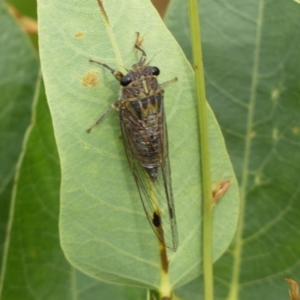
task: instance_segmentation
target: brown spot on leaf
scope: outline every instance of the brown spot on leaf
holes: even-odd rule
[[[95,71],[90,71],[85,75],[83,76],[81,81],[83,86],[89,87],[93,87],[98,85],[99,83],[99,73]]]
[[[215,204],[225,195],[228,190],[230,186],[231,182],[230,180],[225,180],[227,181],[219,181],[213,185],[212,190],[212,199],[214,204]]]
[[[81,31],[79,31],[75,33],[74,37],[77,38],[83,38],[85,34],[85,32]]]

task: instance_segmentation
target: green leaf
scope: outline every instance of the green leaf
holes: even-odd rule
[[[47,104],[44,90],[37,87],[39,70],[37,58],[27,38],[7,12],[0,0],[0,25],[2,30],[0,34],[0,47],[2,51],[0,57],[1,69],[0,100],[2,116],[0,129],[1,139],[1,166],[0,170],[1,182],[0,214],[1,228],[1,243],[5,241],[5,250],[3,255],[1,248],[2,266],[0,284],[0,299],[7,300],[24,299],[51,299],[55,300],[78,299],[90,300],[102,297],[101,299],[119,299],[124,300],[145,298],[145,291],[133,288],[109,285],[98,281],[83,274],[70,265],[66,260],[59,244],[58,225],[60,177],[59,162],[54,137],[50,114]],[[32,118],[23,146],[23,150],[18,169],[18,179],[13,182],[16,162],[20,154],[24,133],[31,119]],[[40,93],[39,101],[35,103],[33,117],[31,111],[32,101]],[[10,198],[14,187],[13,198]]]
[[[1,299],[43,299],[64,300],[77,298],[87,300],[96,298],[100,296],[104,299],[140,299],[145,297],[145,291],[124,287],[117,287],[100,282],[81,273],[68,263],[60,247],[58,228],[59,202],[60,170],[49,109],[47,105],[44,89],[42,85],[39,98],[34,108],[34,112],[33,127],[28,132],[25,142],[26,147],[18,174],[18,185],[12,203],[12,208],[9,246],[5,257],[4,264],[5,271],[2,280],[3,286]]]
[[[0,47],[1,51],[0,60],[1,71],[0,76],[0,116],[1,120],[0,125],[0,160],[1,164],[0,173],[0,246],[0,254],[2,258],[4,241],[6,235],[6,231],[13,179],[17,160],[21,151],[22,141],[25,131],[30,121],[30,115],[31,105],[35,89],[36,80],[38,75],[38,63],[37,58],[30,45],[28,40],[7,11],[4,3],[0,0]]]
[[[287,285],[284,281],[285,277],[299,279],[300,273],[299,263],[300,243],[299,219],[300,209],[299,201],[300,155],[300,87],[299,83],[300,73],[299,51],[300,47],[300,5],[292,1],[239,1],[203,2],[200,7],[201,15],[207,97],[221,126],[233,165],[239,181],[242,198],[242,207],[240,223],[235,243],[215,265],[215,294],[217,299],[288,299]],[[191,55],[188,33],[188,23],[185,2],[174,0],[166,18],[168,26],[190,59]],[[187,299],[202,299],[201,277],[177,293]]]
[[[172,286],[179,286],[200,274],[201,202],[198,133],[193,72],[177,44],[167,30],[149,1],[126,0],[118,4],[107,1],[103,2],[108,22],[94,0],[77,1],[75,6],[72,1],[54,2],[39,0],[40,51],[47,95],[52,116],[62,172],[60,230],[62,246],[68,260],[80,270],[103,281],[157,288],[159,284],[160,260],[157,240],[146,218],[130,171],[119,135],[120,129],[118,118],[113,115],[107,117],[103,123],[88,135],[85,130],[96,121],[111,103],[118,99],[119,86],[109,71],[100,66],[89,63],[91,58],[123,71],[137,61],[141,54],[135,54],[134,46],[137,31],[144,35],[143,46],[152,65],[156,65],[161,69],[160,83],[178,76],[178,81],[166,86],[165,103],[168,126],[173,188],[179,234],[179,247],[176,253],[169,252],[171,281]],[[208,108],[212,164],[213,183],[223,178],[232,179],[232,185],[228,193],[216,208],[214,224],[214,259],[218,258],[227,248],[235,231],[238,209],[238,196],[236,182],[220,131],[212,112]]]

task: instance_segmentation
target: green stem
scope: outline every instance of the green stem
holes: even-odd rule
[[[204,282],[204,298],[207,300],[213,300],[213,279],[212,256],[212,192],[210,170],[210,163],[207,116],[207,105],[205,93],[204,71],[203,69],[202,56],[199,14],[197,0],[188,0],[189,14],[193,56],[196,85],[196,89],[198,105],[199,129],[200,153],[200,167],[202,186],[203,212],[203,234],[202,238],[203,248],[203,260]]]

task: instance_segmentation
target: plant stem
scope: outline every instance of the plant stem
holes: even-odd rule
[[[207,105],[205,93],[205,88],[201,41],[199,14],[197,0],[188,0],[189,14],[193,56],[194,70],[195,72],[196,88],[198,107],[199,127],[200,157],[200,167],[202,186],[203,212],[203,234],[202,238],[203,248],[203,260],[204,282],[204,300],[213,300],[213,279],[212,256],[212,191],[210,171],[210,164],[209,147],[208,134],[207,111]]]

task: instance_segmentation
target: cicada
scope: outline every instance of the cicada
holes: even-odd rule
[[[169,158],[168,139],[167,129],[164,106],[164,91],[162,87],[166,83],[177,80],[176,78],[162,84],[158,83],[157,78],[161,71],[157,67],[148,65],[146,53],[139,44],[139,33],[134,47],[141,52],[141,56],[138,62],[125,75],[103,63],[92,60],[90,62],[96,63],[108,69],[120,83],[121,89],[119,100],[112,105],[100,118],[100,119],[87,130],[88,133],[103,120],[107,113],[114,109],[118,111],[120,122],[123,142],[129,165],[138,189],[139,195],[146,215],[156,235],[163,245],[175,251],[178,245],[178,238],[174,204],[171,180],[171,175]]]

